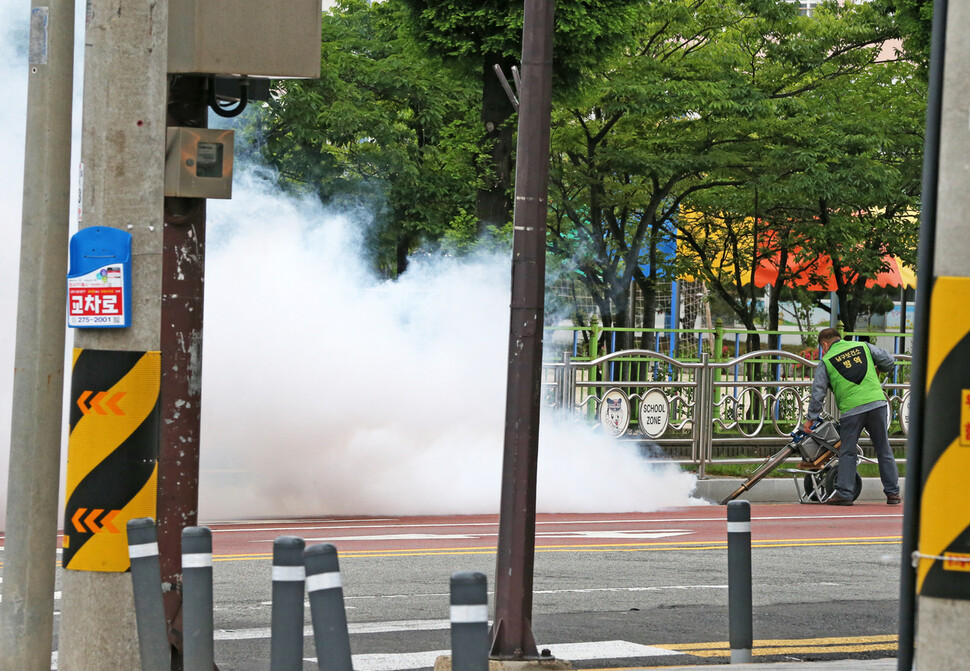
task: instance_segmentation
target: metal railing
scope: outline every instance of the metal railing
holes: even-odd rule
[[[584,419],[610,437],[657,445],[674,461],[696,464],[703,475],[705,464],[723,462],[746,463],[760,462],[766,451],[774,451],[791,439],[789,433],[804,423],[816,361],[784,350],[759,350],[724,361],[713,361],[706,352],[701,352],[699,361],[682,361],[658,351],[635,349],[611,353],[592,360],[575,360],[567,351],[559,363],[544,363],[544,390],[546,403],[567,416]],[[909,355],[894,354],[897,370],[886,377],[882,385],[890,405],[890,444],[895,448],[904,447],[908,430],[909,383],[908,378]],[[839,415],[831,394],[827,395],[824,410],[834,417]],[[872,446],[865,433],[859,444],[865,449]],[[732,452],[748,453],[740,458],[730,458]]]

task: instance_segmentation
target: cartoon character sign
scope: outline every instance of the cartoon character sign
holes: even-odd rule
[[[627,430],[630,420],[630,405],[627,395],[620,389],[611,389],[605,394],[599,409],[599,420],[607,435],[614,437],[622,436]]]

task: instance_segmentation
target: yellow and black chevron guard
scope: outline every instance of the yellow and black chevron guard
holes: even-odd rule
[[[919,551],[921,556],[917,569],[917,591],[926,596],[970,600],[970,563],[952,559],[970,558],[970,506],[967,495],[967,481],[970,476],[970,339],[970,277],[938,277],[933,285],[930,306],[930,325],[927,344],[927,390],[922,447],[922,488]]]
[[[74,349],[73,357],[63,551],[63,567],[75,570],[123,572],[129,568],[126,532],[127,520],[156,515],[157,462],[159,434],[160,353]]]

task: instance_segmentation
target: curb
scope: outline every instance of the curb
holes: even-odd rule
[[[798,503],[798,497],[793,477],[766,478],[739,496],[737,500],[746,500],[753,503]],[[714,477],[706,479],[698,479],[693,496],[717,504],[734,491],[745,481],[740,478],[723,478]],[[858,503],[886,503],[880,478],[863,478],[863,488]],[[900,492],[905,490],[905,478],[899,477]],[[892,506],[901,512],[903,506]]]

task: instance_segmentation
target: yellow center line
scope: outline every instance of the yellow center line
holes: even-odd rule
[[[637,552],[723,550],[727,547],[726,541],[705,542],[701,541],[690,541],[681,543],[608,544],[540,546],[536,548],[536,553],[565,552]],[[486,555],[496,553],[496,547],[459,547],[430,548],[418,548],[394,550],[340,550],[339,555],[346,558],[376,558],[432,556]],[[876,537],[838,538],[818,540],[812,539],[784,539],[768,541],[757,541],[751,544],[753,548],[810,547],[872,545],[899,544],[902,536],[878,536]],[[250,560],[271,558],[271,553],[220,554],[213,557],[214,561],[229,561]]]

